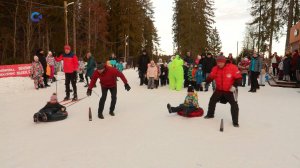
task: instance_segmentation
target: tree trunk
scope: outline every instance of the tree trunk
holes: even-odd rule
[[[296,24],[299,20],[300,22],[300,8],[299,10],[300,7],[299,0],[294,0],[295,9],[294,20],[294,24]]]
[[[272,0],[271,9],[271,16],[270,31],[270,37],[269,41],[270,39],[269,50],[269,56],[273,55],[272,54],[272,50],[273,38],[274,29],[275,11],[275,2],[276,4],[275,0]]]
[[[17,18],[19,5],[19,1],[17,0],[16,11],[15,10],[14,23],[14,32],[13,47],[13,58],[15,64],[16,62],[16,45],[17,31]]]
[[[292,26],[293,22],[293,15],[294,17],[293,13],[294,5],[294,0],[290,0],[289,7],[288,23],[287,26],[287,31],[286,35],[287,34],[286,38],[285,51],[288,51],[289,50],[290,36],[290,30]]]
[[[26,31],[26,53],[25,60],[23,61],[27,62],[30,61],[31,50],[31,46],[30,46],[32,30],[31,31],[32,27],[31,22],[29,16],[27,20]],[[29,7],[28,15],[31,15],[32,6],[32,2],[30,2]]]

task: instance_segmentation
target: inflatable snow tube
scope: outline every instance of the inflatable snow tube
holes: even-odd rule
[[[58,121],[66,119],[68,117],[68,113],[66,111],[64,112],[60,112],[60,111],[55,113],[43,112],[39,112],[34,114],[33,119],[34,117],[34,122],[47,122]]]
[[[199,117],[203,116],[204,112],[205,111],[201,108],[199,108],[199,109],[188,114],[188,116],[185,116],[183,111],[180,111],[176,113],[181,116],[190,118],[195,117]]]

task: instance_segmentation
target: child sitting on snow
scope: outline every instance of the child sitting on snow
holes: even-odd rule
[[[167,104],[167,106],[169,113],[174,113],[178,112],[183,111],[184,116],[189,116],[189,114],[200,109],[198,102],[198,97],[197,93],[194,92],[194,88],[191,86],[189,86],[187,91],[188,93],[183,104],[181,104],[177,107],[173,107],[169,104]]]
[[[32,63],[30,71],[30,76],[33,81],[34,79],[34,83],[35,89],[44,88],[43,74],[44,72],[42,64],[40,62],[38,57],[36,56],[34,56],[34,61]]]
[[[66,118],[67,118],[68,114],[66,111],[66,107],[62,105],[59,104],[57,100],[57,96],[54,92],[53,94],[50,99],[50,100],[39,112],[34,114],[33,119],[34,117],[34,122],[42,121],[44,122],[51,121],[55,121],[62,120]]]

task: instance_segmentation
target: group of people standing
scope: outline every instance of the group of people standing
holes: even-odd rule
[[[293,53],[286,53],[285,56],[278,56],[276,52],[272,55],[270,59],[270,63],[272,67],[272,75],[278,78],[278,80],[288,81],[292,81],[297,82],[298,85],[300,85],[300,57],[299,52],[298,50],[294,50]]]

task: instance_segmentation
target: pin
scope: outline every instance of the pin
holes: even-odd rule
[[[91,108],[89,106],[89,121],[92,121],[92,117]]]
[[[220,132],[223,132],[224,130],[223,119],[221,119],[220,130]]]

